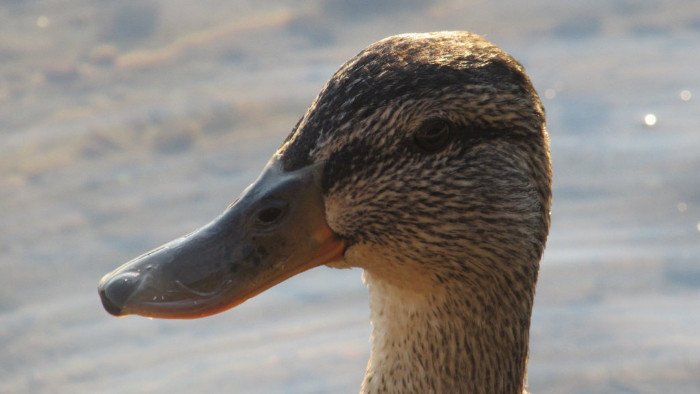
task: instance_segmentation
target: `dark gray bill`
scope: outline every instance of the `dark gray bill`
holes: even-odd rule
[[[341,260],[345,245],[327,225],[320,183],[322,164],[313,165],[291,172],[284,172],[279,161],[273,158],[255,183],[248,187],[239,199],[217,218],[197,231],[170,242],[127,263],[101,279],[98,289],[103,305],[108,312],[117,316],[132,314],[164,318],[196,318],[217,313],[237,305],[285,279],[311,268]]]

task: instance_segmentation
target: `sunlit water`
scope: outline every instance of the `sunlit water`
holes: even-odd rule
[[[413,10],[393,10],[375,6],[360,12],[334,1],[266,5],[144,1],[110,5],[85,0],[58,4],[46,1],[0,4],[0,104],[0,268],[0,392],[356,392],[369,354],[369,313],[360,270],[316,269],[292,279],[227,313],[197,321],[169,321],[130,317],[118,320],[104,313],[96,293],[98,278],[128,259],[206,223],[229,204],[257,174],[335,68],[366,45],[388,35],[409,31],[464,29],[482,33],[524,62],[547,108],[555,177],[553,225],[541,272],[531,332],[530,389],[535,392],[691,392],[700,387],[700,141],[698,130],[700,107],[700,6],[670,1],[640,4],[624,1],[587,4],[549,2],[422,5]]]

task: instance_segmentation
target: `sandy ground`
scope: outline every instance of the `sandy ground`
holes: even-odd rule
[[[547,108],[555,174],[553,226],[541,273],[533,320],[528,386],[535,393],[683,393],[700,391],[700,104],[700,3],[685,1],[558,1],[384,2],[320,0],[296,2],[156,1],[0,1],[0,297],[0,393],[268,392],[355,392],[359,387],[370,347],[367,296],[358,270],[315,269],[278,286],[235,309],[213,317],[192,321],[168,321],[131,317],[117,320],[104,312],[95,291],[99,277],[131,258],[202,225],[224,209],[253,179],[336,68],[368,44],[389,35],[412,31],[469,30],[486,35],[525,64]],[[657,122],[644,122],[647,114],[653,114]]]

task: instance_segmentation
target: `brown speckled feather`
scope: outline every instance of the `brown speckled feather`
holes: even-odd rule
[[[389,37],[363,50],[332,77],[277,153],[288,171],[322,160],[326,162],[323,177],[327,224],[348,242],[344,264],[365,268],[365,281],[370,289],[373,349],[362,389],[366,392],[432,392],[515,393],[523,391],[528,350],[528,332],[539,265],[548,233],[551,192],[551,174],[543,107],[521,65],[506,53],[476,35],[459,31]],[[419,135],[437,126],[448,129],[448,139],[434,151],[422,149]]]

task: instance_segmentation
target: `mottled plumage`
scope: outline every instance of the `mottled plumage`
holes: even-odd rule
[[[255,183],[219,217],[201,229],[131,261],[103,278],[98,288],[106,310],[115,315],[135,314],[173,318],[200,317],[230,308],[288,277],[322,264],[334,267],[362,267],[370,295],[373,346],[362,388],[365,393],[518,393],[524,390],[531,313],[540,260],[548,234],[551,193],[551,174],[544,110],[521,64],[479,36],[461,31],[394,36],[367,47],[333,75]]]
[[[358,266],[365,269],[365,279],[371,294],[373,353],[363,387],[366,392],[522,392],[528,348],[528,331],[539,262],[548,232],[551,177],[543,107],[521,65],[508,55],[476,35],[459,32],[393,36],[370,46],[348,62],[331,78],[278,153],[289,170],[321,160],[327,161],[323,179],[327,220],[332,230],[349,241],[344,261],[335,266]],[[452,141],[438,152],[425,152],[416,146],[415,134],[435,118],[449,123]]]

